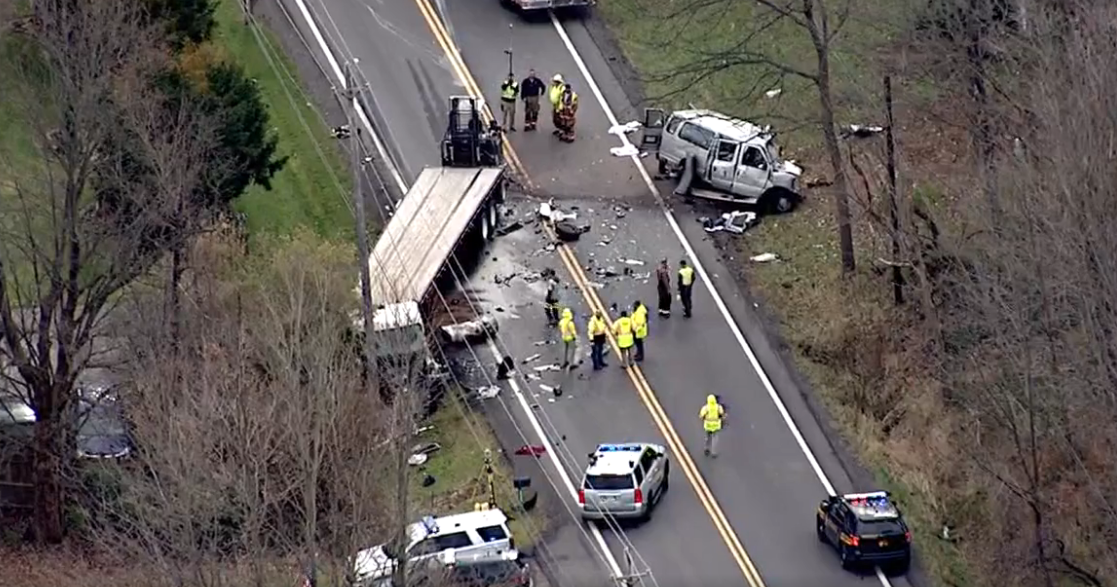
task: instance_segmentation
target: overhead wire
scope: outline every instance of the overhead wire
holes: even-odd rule
[[[273,58],[273,54],[278,54],[276,48],[267,40],[265,35],[259,30],[259,25],[253,16],[249,15],[255,39],[273,71],[284,87],[284,92],[292,106],[298,113],[298,117],[304,129],[314,142],[316,151],[329,172],[340,197],[346,202],[347,206],[352,210],[352,203],[348,201],[345,191],[335,172],[330,165],[317,138],[299,110],[292,94],[279,71],[280,66],[276,66],[278,60]],[[466,387],[460,380],[452,370],[450,372],[460,396],[454,402],[470,431],[472,437],[481,449],[488,449],[476,427],[475,414],[471,417],[465,413],[463,405],[468,406],[468,401],[464,396],[463,391]],[[550,548],[542,540],[542,532],[530,518],[525,517],[523,520],[528,527],[529,531],[539,539],[539,549],[545,552]],[[502,401],[502,405],[515,426],[518,434],[527,443],[527,437],[519,427],[508,408]],[[452,320],[457,323],[451,312],[450,307],[444,296],[435,290]],[[552,555],[550,558],[561,574],[567,574],[565,569],[559,563],[560,559]],[[445,363],[449,365],[449,358],[442,345],[436,342],[437,347]],[[550,476],[545,467],[541,467],[550,484],[557,490],[558,485]],[[373,169],[378,184],[384,187],[383,179]],[[287,78],[294,82],[294,78],[283,65]],[[398,244],[392,241],[392,245],[398,257]],[[573,516],[573,512],[567,503],[563,500],[567,510]],[[474,360],[480,362],[479,358],[473,352]],[[373,196],[379,203],[379,199],[374,192]],[[380,266],[380,259],[373,260]],[[362,170],[367,176],[368,168]],[[389,287],[396,288],[395,284]],[[490,386],[493,383],[489,379]]]
[[[617,538],[628,553],[645,568],[653,584],[657,583],[646,560],[632,542],[618,520],[612,515],[606,512],[604,521],[611,533]],[[329,21],[333,31],[326,30],[325,34],[335,45],[343,48],[344,56],[351,63],[357,63],[336,22],[321,0],[316,0]],[[553,444],[561,447],[558,457],[563,459],[568,470],[579,471],[579,461],[562,441]],[[462,282],[468,283],[469,279],[455,256],[450,256],[456,268],[451,269],[457,286],[463,291],[468,291]],[[535,411],[542,415],[557,438],[563,437],[542,405],[537,403]],[[362,86],[371,92],[371,85],[359,67],[354,67],[361,78]],[[493,333],[493,340],[505,349],[499,351],[502,356],[507,356],[507,346],[501,342],[499,333]],[[518,369],[514,369],[512,373],[522,378],[526,389],[531,389],[530,384]],[[465,298],[476,315],[481,315],[467,294]],[[480,366],[484,364],[473,349],[469,348],[470,353]],[[515,420],[501,398],[501,405],[508,413],[511,420]],[[527,441],[527,437],[520,431],[522,437]],[[482,101],[484,97],[476,97]],[[487,373],[482,370],[488,380]],[[489,380],[489,385],[494,384]]]

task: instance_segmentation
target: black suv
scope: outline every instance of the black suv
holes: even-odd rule
[[[910,563],[912,536],[899,510],[891,500],[887,491],[869,493],[849,494],[825,498],[820,504],[816,514],[816,528],[818,539],[835,547],[839,554],[843,568],[849,569],[861,563],[896,566],[905,571]]]

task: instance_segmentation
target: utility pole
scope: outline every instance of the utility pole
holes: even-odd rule
[[[367,380],[372,391],[378,390],[379,376],[374,346],[373,331],[373,308],[371,296],[370,257],[367,224],[361,178],[362,152],[355,108],[359,90],[355,74],[355,62],[346,62],[345,67],[346,78],[345,95],[345,107],[349,132],[353,190],[352,198],[355,206],[357,244],[360,270],[361,308],[363,327],[363,346]]]
[[[884,76],[884,83],[886,110],[886,141],[887,169],[889,184],[889,201],[891,228],[892,268],[892,280],[895,305],[900,305],[904,304],[903,291],[904,280],[900,262],[900,225],[897,184],[893,105],[891,76]]]
[[[618,587],[634,587],[643,583],[643,578],[651,576],[650,570],[637,571],[635,565],[631,550],[627,545],[624,549],[625,570],[625,574],[615,578]]]
[[[513,62],[513,24],[509,22],[509,30],[510,32],[508,49],[504,50],[508,57],[508,73],[510,77],[514,75]]]

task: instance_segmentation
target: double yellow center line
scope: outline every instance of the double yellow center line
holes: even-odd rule
[[[752,587],[765,587],[763,581],[710,489],[639,367],[627,368],[627,374],[652,416],[654,422],[664,436],[689,482],[695,490],[700,501],[744,576]],[[452,41],[444,25],[428,0],[414,0],[436,40],[446,54],[457,77],[474,97],[484,96],[466,66],[456,45]],[[601,313],[612,325],[612,318],[589,281],[571,249],[560,243],[556,249],[590,309]],[[513,170],[530,187],[530,180],[522,163],[506,136],[503,143],[503,151]],[[611,346],[619,356],[619,348],[610,329],[607,335]],[[486,104],[482,113],[487,123],[493,119],[493,114]],[[548,233],[554,239],[554,231],[548,226]]]

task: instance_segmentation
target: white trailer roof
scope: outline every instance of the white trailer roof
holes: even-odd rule
[[[378,240],[370,257],[371,294],[374,305],[421,300],[450,256],[470,221],[501,178],[503,168],[438,168],[425,168],[400,203],[388,225]]]

